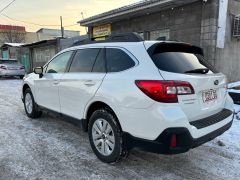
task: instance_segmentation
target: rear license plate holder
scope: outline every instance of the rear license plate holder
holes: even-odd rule
[[[202,97],[203,103],[206,103],[211,102],[217,100],[218,96],[217,95],[217,90],[211,89],[212,90],[203,91],[202,93]]]

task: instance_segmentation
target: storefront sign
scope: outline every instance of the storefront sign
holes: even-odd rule
[[[104,25],[93,27],[93,36],[94,38],[98,38],[107,36],[111,34],[111,24],[107,24],[105,25]]]

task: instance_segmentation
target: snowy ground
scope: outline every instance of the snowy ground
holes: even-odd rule
[[[178,155],[170,156],[161,155],[148,153],[136,150],[132,151],[128,159],[116,165],[110,165],[104,164],[97,159],[91,150],[86,133],[85,133],[78,127],[61,119],[58,119],[45,114],[42,118],[35,120],[28,119],[25,115],[20,97],[20,92],[21,80],[0,80],[0,179],[77,179],[176,179],[240,179],[240,121],[235,120],[231,129],[223,135],[208,143],[187,153]],[[218,140],[224,142],[225,146],[218,146]]]

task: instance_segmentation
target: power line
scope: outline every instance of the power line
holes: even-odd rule
[[[49,26],[52,27],[58,27],[61,25],[52,25],[48,24],[50,25],[46,25],[30,22],[26,21],[17,19],[10,17],[8,15],[1,13],[16,1],[17,0],[13,0],[3,8],[0,10],[0,15],[1,15],[13,21],[21,22],[27,24],[29,24],[42,27],[46,26],[49,27]],[[70,27],[78,25],[79,24],[74,23],[76,24],[72,24],[64,26],[62,27]]]
[[[62,27],[68,27],[79,26],[79,24],[75,23],[75,24],[64,26]]]
[[[3,8],[0,10],[0,14],[1,13],[6,9],[17,0],[14,0],[12,1]]]
[[[45,25],[31,22],[20,20],[10,17],[9,16],[5,14],[0,14],[3,16],[13,21],[15,21],[22,22],[22,23],[34,25],[39,26],[61,26],[59,25]]]
[[[10,17],[9,16],[5,14],[0,14],[3,16],[13,21],[21,22],[27,24],[38,26],[42,27],[46,26],[45,27],[49,26],[47,27],[51,26],[49,27],[58,27],[61,25],[49,25],[51,24],[45,25],[47,24],[43,25],[45,24],[40,24],[27,21],[17,19]],[[78,25],[79,24],[74,23],[76,24],[67,25],[63,27],[70,27]]]

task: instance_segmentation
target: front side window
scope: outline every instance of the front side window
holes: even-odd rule
[[[63,53],[54,58],[48,65],[46,71],[46,73],[64,73],[66,69],[68,63],[73,53],[73,51],[69,51],[64,53]]]
[[[81,49],[83,50],[78,50],[74,57],[73,61],[70,68],[69,72],[91,72],[98,55],[100,51],[100,49]]]
[[[107,48],[106,50],[107,68],[108,72],[118,72],[123,71],[129,69],[134,66],[135,66],[135,63],[129,55],[122,50],[120,49]]]

